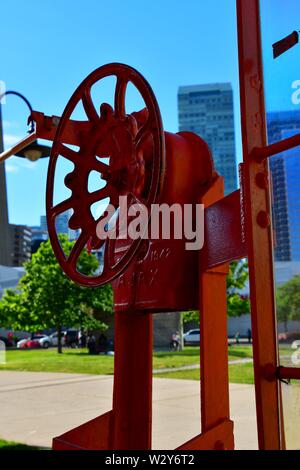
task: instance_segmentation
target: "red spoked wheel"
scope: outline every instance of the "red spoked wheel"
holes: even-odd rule
[[[74,93],[67,105],[60,120],[53,143],[48,170],[46,202],[47,221],[50,240],[56,257],[63,271],[75,282],[81,285],[95,287],[111,281],[123,272],[136,254],[141,242],[141,237],[127,241],[121,254],[116,253],[116,239],[108,238],[98,239],[97,224],[104,218],[103,214],[97,219],[92,215],[91,206],[96,202],[109,199],[109,203],[115,207],[117,215],[120,211],[119,196],[126,196],[128,206],[139,203],[149,208],[156,200],[163,182],[165,162],[164,133],[159,108],[154,94],[149,84],[136,70],[126,65],[114,63],[103,66],[91,73],[80,85]],[[69,220],[69,228],[81,232],[70,253],[66,254],[62,249],[56,227],[56,220],[59,215],[73,209],[73,213]],[[71,196],[58,204],[54,203],[54,183],[57,166],[57,161],[62,158],[73,162],[74,168],[64,179],[65,186],[71,190]],[[104,102],[97,108],[92,99],[91,89],[96,82],[110,76],[116,76],[116,82],[113,107]],[[100,270],[93,275],[89,276],[80,271],[80,254],[85,250],[102,250],[104,259]],[[66,137],[69,133],[72,113],[81,101],[87,117],[85,122],[77,123],[76,141],[80,150],[76,151],[66,144]],[[144,100],[146,108],[136,113],[126,114],[125,102],[126,90],[129,83],[134,85]],[[106,184],[96,191],[90,192],[88,188],[89,174],[96,171]]]

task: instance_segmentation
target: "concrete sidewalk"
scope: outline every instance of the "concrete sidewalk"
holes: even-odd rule
[[[0,371],[0,438],[17,441],[29,444],[50,447],[52,438],[65,432],[111,409],[113,376],[102,376],[75,374]],[[190,380],[183,380],[159,378],[154,378],[153,399],[153,449],[173,449],[196,435],[200,433],[200,413],[199,382]],[[230,384],[231,416],[235,423],[235,440],[237,449],[257,449],[257,437],[255,419],[254,387],[252,385]]]

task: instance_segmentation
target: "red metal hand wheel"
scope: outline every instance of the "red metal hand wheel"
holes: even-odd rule
[[[72,280],[81,285],[95,287],[111,281],[122,273],[136,254],[141,242],[141,238],[126,241],[126,249],[119,255],[115,253],[116,240],[108,238],[102,240],[97,237],[96,228],[103,214],[98,219],[93,216],[91,206],[96,202],[109,199],[109,203],[113,205],[118,213],[119,203],[119,196],[127,196],[129,205],[139,202],[149,207],[155,202],[163,182],[165,156],[163,128],[159,108],[152,89],[145,79],[134,69],[126,65],[116,63],[103,66],[91,73],[80,85],[74,93],[63,112],[54,140],[48,170],[46,202],[47,221],[50,240],[56,257],[62,269]],[[53,201],[55,175],[57,170],[57,162],[59,158],[67,159],[73,163],[75,169],[64,178],[64,183],[71,191],[71,197],[56,205]],[[69,254],[64,253],[57,234],[56,223],[57,216],[72,209],[73,213],[69,221],[69,229],[78,230],[80,234]],[[97,108],[92,100],[91,90],[94,84],[108,76],[116,76],[116,86],[114,94],[114,106],[104,103]],[[103,249],[103,262],[100,270],[91,276],[79,271],[80,253],[87,248],[92,249]],[[126,88],[130,82],[134,85],[144,100],[145,109],[136,113],[126,114],[125,104]],[[107,185],[93,192],[88,191],[89,174],[95,171],[99,172],[99,180],[102,176]],[[87,117],[86,122],[71,121],[72,112],[81,101]],[[76,151],[66,145],[66,135],[70,136],[71,125],[76,126],[76,141],[80,150]],[[103,159],[109,159],[109,164],[104,163]]]

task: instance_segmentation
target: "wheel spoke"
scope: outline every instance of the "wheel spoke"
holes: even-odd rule
[[[128,80],[127,80],[122,77],[117,77],[117,82],[115,92],[115,98],[114,102],[115,112],[116,117],[124,117],[126,113],[125,106],[125,99],[126,89],[128,82]]]
[[[58,143],[57,146],[56,150],[58,154],[74,163],[75,163],[78,157],[78,152],[77,152],[73,150],[61,143]]]
[[[96,123],[99,121],[99,116],[96,110],[91,97],[91,92],[90,88],[85,90],[82,99],[84,109],[88,118],[91,122]]]
[[[68,198],[68,199],[52,207],[50,211],[52,217],[56,217],[60,214],[72,208],[73,204],[73,198]]]
[[[105,187],[93,192],[88,194],[89,202],[92,203],[110,197],[113,193],[114,189],[112,186],[106,185]]]
[[[102,162],[98,159],[94,161],[93,166],[93,170],[98,171],[100,173],[108,173],[110,171],[110,167],[106,163]]]
[[[67,260],[67,263],[71,265],[72,267],[76,267],[76,263],[90,236],[87,232],[82,232],[79,237],[76,241],[73,247]]]

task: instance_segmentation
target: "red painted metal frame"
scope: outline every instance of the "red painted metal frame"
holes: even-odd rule
[[[232,450],[234,446],[233,437],[233,422],[229,420],[223,420],[223,421],[204,432],[177,448],[176,450],[228,450]]]
[[[264,99],[262,57],[260,31],[259,0],[237,0],[237,18],[239,53],[241,117],[243,143],[243,163],[241,167],[241,189],[224,198],[222,178],[216,178],[198,199],[205,205],[206,241],[199,258],[199,305],[201,320],[201,434],[178,448],[182,450],[195,449],[230,449],[234,447],[233,424],[230,420],[229,405],[228,362],[226,308],[226,278],[229,261],[248,256],[250,275],[250,290],[258,437],[260,449],[284,449],[280,380],[284,378],[299,378],[299,371],[291,368],[279,367],[274,294],[272,226],[271,221],[268,157],[299,144],[299,135],[267,147]],[[116,348],[114,384],[113,410],[55,439],[53,449],[151,449],[152,365],[152,315],[132,304],[125,306],[124,310],[116,312],[115,341]],[[32,116],[36,123],[36,135],[53,141],[59,119],[34,112]],[[68,120],[61,137],[62,142],[78,145],[79,127],[89,133],[92,124]],[[165,138],[175,145],[177,136],[165,134]],[[170,181],[177,172],[168,170]],[[152,312],[160,311],[157,305]],[[179,191],[174,191],[175,199]]]
[[[200,323],[200,366],[201,388],[201,413],[202,433],[206,432],[210,429],[218,425],[222,420],[229,420],[230,413],[229,406],[228,350],[227,335],[227,308],[226,277],[228,273],[228,264],[221,264],[217,267],[208,269],[202,264],[200,255],[199,297]],[[207,208],[217,201],[223,199],[224,195],[224,187],[223,178],[218,177],[207,193],[201,198],[201,202]],[[209,235],[209,239],[217,239],[219,233],[220,227],[212,227],[212,231]],[[207,237],[205,240],[204,254],[210,242]],[[230,448],[233,449],[233,432],[230,438],[231,445]]]
[[[34,142],[37,138],[36,132],[32,132],[14,146],[8,149],[3,151],[0,155],[0,164],[10,157],[14,155],[28,145]]]
[[[282,449],[280,397],[279,384],[275,376],[270,380],[263,371],[270,366],[276,369],[278,365],[277,334],[274,295],[274,285],[272,249],[273,245],[270,204],[270,191],[269,184],[258,185],[257,175],[262,174],[268,182],[269,171],[267,162],[255,158],[254,149],[265,148],[267,144],[264,99],[263,75],[259,4],[259,0],[237,0],[240,88],[240,97],[244,163],[242,169],[243,176],[246,217],[246,225],[250,281],[251,314],[252,324],[254,365],[258,437],[260,449]],[[255,149],[256,157],[259,153]]]
[[[114,421],[112,433],[113,448],[123,450],[136,450],[151,449],[152,427],[152,381],[153,319],[151,314],[138,312],[132,313],[115,313],[115,365],[113,401],[113,407]]]
[[[289,379],[293,379],[300,380],[300,368],[298,367],[291,367],[279,366],[276,371],[276,374],[275,374],[279,380]]]

